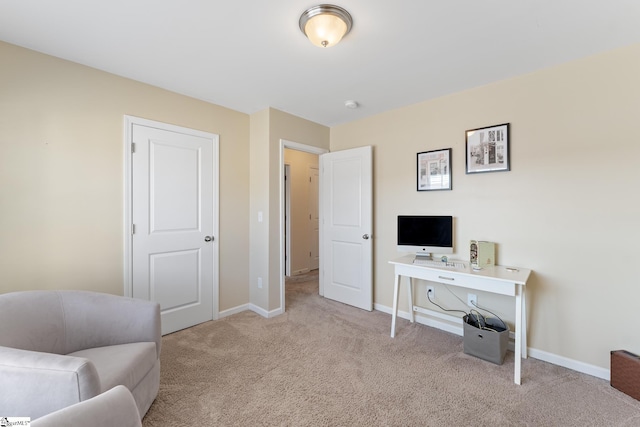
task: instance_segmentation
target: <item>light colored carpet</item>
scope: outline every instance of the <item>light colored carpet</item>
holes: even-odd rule
[[[287,312],[269,320],[251,312],[244,312],[163,337],[161,383],[159,395],[143,421],[143,427],[169,426],[358,426],[640,426],[640,402],[612,388],[606,381],[529,358],[523,362],[523,385],[513,384],[513,353],[508,352],[504,365],[495,365],[462,353],[462,337],[400,319],[395,340],[389,337],[391,316],[380,312],[367,312],[318,297],[317,275],[310,274],[307,281],[297,279],[286,284]]]

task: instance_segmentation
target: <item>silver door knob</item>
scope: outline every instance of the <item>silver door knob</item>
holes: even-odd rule
[[[367,234],[365,234],[361,237],[365,240],[368,240],[370,236]]]
[[[205,236],[204,241],[207,242],[211,242],[213,239],[213,237],[211,236]]]

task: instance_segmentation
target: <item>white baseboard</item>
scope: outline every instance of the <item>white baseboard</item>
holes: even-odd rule
[[[271,318],[279,315],[284,314],[284,310],[281,308],[277,308],[279,309],[272,310],[267,314],[267,318]]]
[[[282,309],[280,308],[279,308],[275,310],[268,311],[260,307],[253,304],[248,304],[248,309],[266,318],[270,318],[274,317],[283,313]]]
[[[239,306],[219,312],[218,316],[218,320],[229,316],[235,314],[239,313],[243,311],[250,310],[250,304],[244,304]]]
[[[528,354],[533,358],[567,368],[572,370],[590,375],[599,378],[610,381],[610,370],[593,365],[547,352],[540,350],[529,348]]]
[[[609,381],[610,379],[610,370],[576,360],[568,358],[544,351],[528,347],[527,352],[530,357],[579,372]],[[462,319],[458,317],[426,309],[420,309],[420,312],[416,312],[414,318],[416,323],[421,324],[439,329],[461,336],[463,335]],[[374,309],[388,314],[392,314],[392,308],[384,305],[374,304]],[[408,320],[410,316],[408,312],[398,310],[398,317]],[[513,351],[514,345],[514,333],[510,332],[509,350]]]
[[[270,318],[274,317],[283,313],[280,308],[272,311],[268,311],[256,305],[248,303],[225,310],[219,313],[218,318],[219,319],[248,310],[256,313],[266,318]]]
[[[268,317],[269,312],[266,310],[256,305],[252,304],[248,304],[248,309],[262,316],[263,317],[268,318],[269,316]]]

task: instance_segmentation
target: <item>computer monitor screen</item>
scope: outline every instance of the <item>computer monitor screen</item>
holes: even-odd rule
[[[405,252],[412,252],[419,256],[429,256],[433,253],[440,254],[449,254],[453,253],[453,216],[398,216],[397,227],[397,245],[398,251]]]

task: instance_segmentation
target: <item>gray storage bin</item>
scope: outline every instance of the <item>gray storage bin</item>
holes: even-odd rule
[[[480,328],[468,323],[468,315],[463,316],[463,350],[465,354],[469,354],[490,362],[500,365],[503,363],[508,344],[509,334],[509,329],[504,326],[498,319],[490,318],[486,318],[486,326],[492,330]]]

